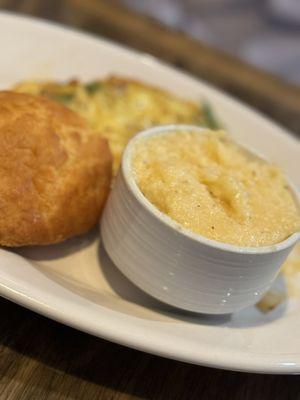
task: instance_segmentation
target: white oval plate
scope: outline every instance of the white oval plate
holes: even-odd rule
[[[0,250],[0,291],[1,295],[49,317],[97,336],[151,353],[192,363],[236,370],[276,373],[300,373],[300,302],[297,297],[286,301],[269,314],[263,314],[254,307],[226,318],[207,317],[181,312],[161,304],[140,291],[124,278],[106,256],[96,231],[80,239],[75,239],[61,245],[22,249],[22,257],[5,250]],[[205,98],[213,105],[219,117],[234,137],[245,144],[253,147],[281,165],[299,187],[300,183],[299,169],[300,151],[299,142],[280,127],[225,94],[150,57],[121,47],[104,40],[43,22],[1,13],[0,18],[0,44],[1,52],[0,75],[0,87],[5,88],[22,79],[36,78],[68,79],[75,77],[86,80],[114,73],[125,75],[158,85],[184,97],[199,100]],[[277,283],[283,291],[288,281],[281,278]],[[294,282],[300,283],[299,275],[293,277]]]

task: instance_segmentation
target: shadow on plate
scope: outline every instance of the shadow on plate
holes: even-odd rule
[[[30,259],[37,262],[40,261],[48,261],[67,257],[85,248],[90,245],[97,240],[100,231],[96,228],[83,235],[69,239],[61,243],[51,245],[33,246],[26,246],[13,249],[17,254]]]
[[[227,323],[230,319],[230,316],[226,315],[206,315],[182,310],[163,303],[144,292],[132,283],[114,264],[109,257],[101,242],[100,242],[98,250],[99,261],[99,265],[102,270],[102,272],[113,291],[121,298],[126,301],[145,308],[149,308],[158,313],[162,314],[175,320],[179,320],[191,323],[210,325],[222,325]]]
[[[154,309],[158,312],[175,319],[191,323],[206,325],[217,325],[221,327],[242,328],[264,325],[280,318],[286,312],[287,301],[284,302],[275,309],[270,312],[265,314],[261,312],[254,306],[248,308],[234,314],[220,315],[208,315],[186,311],[167,305],[157,300],[144,292],[133,284],[115,265],[111,260],[101,242],[99,245],[99,264],[106,279],[116,294],[123,299],[141,306]],[[276,287],[279,287],[282,293],[286,293],[285,278],[280,274],[276,282]]]
[[[255,307],[251,307],[231,315],[208,315],[184,311],[165,304],[148,295],[132,283],[121,273],[110,259],[101,243],[98,244],[98,230],[96,229],[81,237],[72,239],[61,244],[36,247],[26,247],[17,249],[17,253],[33,261],[33,266],[56,283],[98,305],[121,313],[148,320],[172,322],[176,323],[181,321],[194,324],[235,328],[240,329],[268,324],[282,316],[286,310],[286,301],[269,313],[264,314]],[[63,259],[69,256],[74,256],[82,250],[94,246],[99,246],[95,250],[94,261],[95,265],[90,277],[93,281],[93,285],[81,279],[82,270],[72,276],[64,273],[65,265],[54,268],[46,262]],[[279,276],[279,285],[282,292],[286,291],[284,278]],[[88,275],[90,266],[84,267],[84,273]]]

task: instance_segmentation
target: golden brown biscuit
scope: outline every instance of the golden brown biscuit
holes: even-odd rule
[[[80,116],[63,106],[43,97],[6,91],[1,91],[0,96],[0,177],[0,245],[15,246],[56,243],[72,236],[84,233],[97,223],[109,189],[112,159],[106,140],[99,135],[95,135]]]

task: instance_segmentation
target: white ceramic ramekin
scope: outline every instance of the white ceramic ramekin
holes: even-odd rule
[[[257,302],[270,286],[275,278],[281,265],[300,237],[299,231],[284,241],[272,246],[252,248],[240,247],[215,241],[189,231],[161,212],[144,197],[137,185],[131,171],[131,155],[137,141],[142,137],[183,130],[202,131],[200,127],[183,125],[169,125],[149,129],[135,136],[129,143],[123,155],[122,164],[106,205],[101,223],[101,233],[104,246],[111,259],[126,277],[143,290],[152,296],[175,307],[196,312],[212,314],[232,313]]]

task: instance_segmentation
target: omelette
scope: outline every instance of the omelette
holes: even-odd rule
[[[74,80],[64,83],[60,83],[49,81],[31,81],[23,82],[14,87],[13,90],[20,92],[45,96],[65,105],[85,118],[92,130],[107,138],[113,155],[113,170],[115,174],[119,166],[123,150],[131,137],[140,131],[153,126],[176,123],[212,126],[216,124],[210,109],[205,104],[201,105],[178,97],[166,91],[144,83],[118,76],[112,76],[105,79],[84,83]]]

